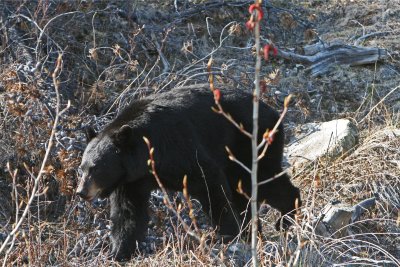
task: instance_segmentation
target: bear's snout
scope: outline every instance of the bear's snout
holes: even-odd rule
[[[85,177],[82,177],[77,189],[76,194],[86,201],[90,201],[92,200],[99,195],[100,191],[101,191],[95,184],[92,180]]]
[[[87,190],[85,188],[81,187],[79,189],[78,187],[76,194],[80,197],[84,199],[86,199],[87,195]]]

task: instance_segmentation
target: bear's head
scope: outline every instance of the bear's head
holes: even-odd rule
[[[125,125],[116,130],[108,132],[104,131],[98,135],[91,129],[87,129],[86,134],[88,144],[83,154],[82,161],[79,168],[80,172],[80,179],[77,191],[77,195],[88,201],[90,201],[97,197],[104,198],[109,196],[115,188],[126,180],[127,169],[124,163],[126,158],[125,151],[126,143],[130,138],[132,130],[129,126]]]

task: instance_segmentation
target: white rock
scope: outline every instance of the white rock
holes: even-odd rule
[[[289,163],[293,166],[296,166],[311,162],[323,156],[328,156],[332,158],[338,157],[351,148],[358,142],[358,131],[355,125],[350,120],[344,119],[340,119],[322,123],[309,123],[301,126],[300,133],[296,134],[287,148],[287,155]]]

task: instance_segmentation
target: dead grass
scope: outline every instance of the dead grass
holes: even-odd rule
[[[212,266],[221,264],[202,250],[188,235],[170,211],[164,207],[155,192],[151,200],[151,221],[146,244],[141,244],[141,255],[124,264],[108,260],[109,233],[108,206],[106,201],[89,205],[78,200],[74,194],[77,178],[76,171],[84,145],[83,127],[90,123],[101,129],[129,99],[179,86],[207,83],[205,63],[212,52],[215,60],[213,70],[216,84],[251,90],[254,67],[250,39],[243,26],[247,15],[247,6],[225,6],[219,9],[208,8],[202,13],[187,13],[184,20],[174,13],[174,5],[162,4],[161,8],[156,1],[129,1],[117,4],[120,11],[102,2],[97,6],[86,1],[46,5],[47,1],[31,1],[24,3],[5,1],[0,4],[0,14],[3,18],[0,35],[0,244],[14,226],[17,204],[20,211],[26,204],[33,182],[24,165],[33,173],[37,173],[44,153],[54,117],[55,103],[51,75],[59,47],[64,51],[64,68],[59,78],[63,104],[70,98],[74,106],[61,119],[52,156],[37,196],[6,260],[0,259],[4,266]],[[337,69],[325,77],[310,78],[304,67],[277,59],[262,69],[266,73],[278,68],[282,74],[279,83],[271,86],[265,95],[266,101],[278,109],[282,108],[282,98],[290,92],[296,95],[295,103],[289,111],[286,123],[289,132],[298,124],[344,117],[354,119],[360,131],[360,144],[341,158],[334,160],[321,159],[310,165],[293,170],[293,180],[301,188],[304,201],[302,217],[286,235],[277,232],[272,228],[279,214],[265,207],[262,217],[264,232],[259,241],[259,257],[263,266],[313,266],[352,265],[393,266],[400,265],[400,150],[400,93],[387,94],[400,83],[398,16],[400,5],[389,0],[372,3],[361,1],[308,1],[272,1],[276,8],[269,8],[268,27],[265,33],[281,48],[299,48],[310,41],[304,39],[304,32],[314,28],[325,41],[340,40],[350,44],[366,34],[384,32],[361,40],[360,44],[387,48],[391,59],[375,66]],[[364,214],[360,221],[348,226],[347,234],[342,237],[325,237],[316,235],[314,223],[324,205],[334,200],[352,205],[372,196],[377,196],[377,206]],[[243,242],[230,246],[219,245],[204,213],[195,207],[201,230],[209,234],[209,246],[227,266],[244,266],[249,263],[250,248]],[[77,13],[52,21],[38,46],[39,29],[56,16],[72,11]],[[5,167],[8,160],[19,171],[15,184]],[[281,19],[289,17],[297,23],[282,24]],[[188,7],[178,6],[181,12],[196,6],[188,2]],[[164,31],[165,20],[170,22],[170,31]],[[19,15],[26,16],[38,24],[33,24]],[[169,70],[165,71],[166,65],[162,56],[169,62]],[[161,15],[156,12],[168,10]],[[184,217],[191,223],[187,213]]]

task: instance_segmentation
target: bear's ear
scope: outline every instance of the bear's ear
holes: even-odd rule
[[[90,126],[89,126],[85,128],[85,132],[87,143],[88,143],[94,138],[98,135],[97,134],[94,129]]]
[[[113,139],[114,143],[118,146],[128,146],[132,137],[132,135],[133,129],[128,125],[124,125],[113,135]]]

